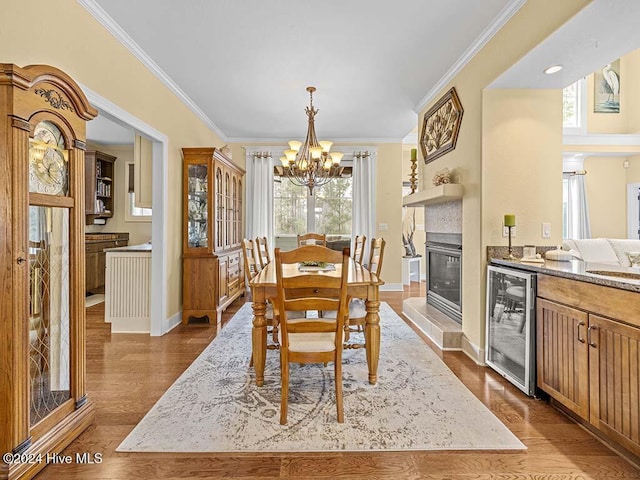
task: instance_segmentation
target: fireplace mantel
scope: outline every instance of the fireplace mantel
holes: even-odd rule
[[[462,199],[464,187],[460,184],[443,184],[438,186],[417,192],[403,197],[403,206],[423,206],[446,202]]]

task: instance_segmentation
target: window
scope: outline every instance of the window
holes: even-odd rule
[[[314,188],[314,195],[309,195],[307,188],[295,185],[284,177],[275,176],[274,181],[274,197],[275,233],[277,237],[292,236],[307,232],[324,233],[328,236],[351,237],[352,206],[352,177],[335,179],[323,186]]]
[[[583,78],[563,89],[563,128],[565,134],[582,134],[586,133],[586,80]]]
[[[133,162],[126,162],[125,169],[126,180],[125,184],[128,185],[127,194],[127,204],[126,221],[152,221],[152,208],[144,208],[136,207],[135,202],[134,179],[134,166]]]

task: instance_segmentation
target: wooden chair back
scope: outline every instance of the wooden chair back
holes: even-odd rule
[[[271,257],[266,237],[256,237],[255,241],[256,249],[257,247],[258,258],[261,268],[263,268],[271,261]]]
[[[366,242],[366,238],[365,234],[360,236],[356,236],[354,241],[353,258],[357,263],[362,264],[364,258],[364,254]]]
[[[306,245],[320,245],[326,247],[326,234],[308,233],[303,235],[297,234],[297,243],[298,247]]]
[[[375,274],[378,278],[380,277],[383,259],[384,250],[386,242],[382,237],[372,239],[370,247],[370,257],[369,261],[368,266],[369,271]]]
[[[256,257],[256,252],[255,245],[253,240],[243,239],[241,243],[242,250],[243,254],[244,264],[244,269],[247,283],[256,275],[260,272],[262,268]]]
[[[344,421],[342,394],[342,358],[344,319],[348,314],[347,281],[350,260],[349,249],[339,252],[320,246],[308,245],[286,252],[276,248],[274,253],[276,272],[277,296],[274,300],[280,315],[280,343],[282,391],[280,424],[286,424],[287,416],[289,373],[289,363],[321,363],[334,362],[336,390],[337,418],[340,424]],[[311,273],[299,270],[298,264],[304,261],[312,261],[332,263],[337,267],[335,272]],[[292,319],[289,314],[310,310],[336,310],[338,313],[334,319],[312,318]],[[286,275],[282,274],[286,268]]]

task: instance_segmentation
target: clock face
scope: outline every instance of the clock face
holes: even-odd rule
[[[68,195],[68,162],[66,158],[64,147],[64,140],[59,130],[52,124],[48,122],[42,122],[35,127],[34,138],[30,143],[29,182],[31,192],[55,195]]]

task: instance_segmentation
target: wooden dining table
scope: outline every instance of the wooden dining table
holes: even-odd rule
[[[365,299],[366,313],[364,332],[366,356],[368,367],[368,379],[370,384],[376,384],[380,348],[379,287],[385,283],[366,268],[354,260],[350,259],[347,285],[349,297]],[[267,322],[265,315],[268,299],[277,297],[276,282],[275,262],[271,261],[249,283],[252,293],[253,320],[252,337],[252,354],[257,386],[262,386],[264,382],[264,375],[267,347]],[[336,270],[317,272],[304,272],[304,275],[331,275],[340,278],[342,265],[336,265]],[[300,275],[297,265],[285,265],[283,267],[283,275]],[[301,293],[314,293],[304,291],[304,282],[301,277]]]

